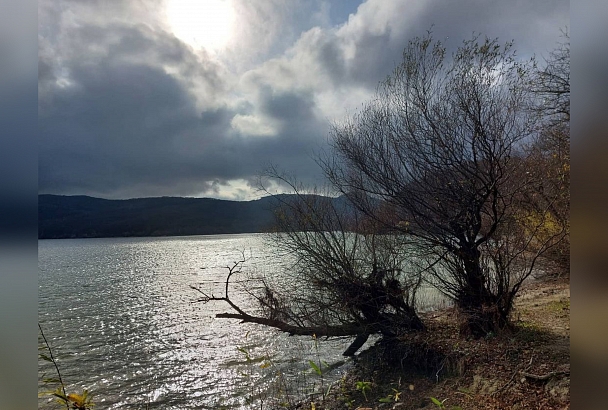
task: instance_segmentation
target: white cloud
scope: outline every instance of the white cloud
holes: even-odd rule
[[[235,130],[244,135],[259,137],[271,137],[277,135],[277,130],[275,126],[272,125],[273,121],[267,118],[266,119],[251,115],[246,115],[236,114],[233,118],[230,124]]]

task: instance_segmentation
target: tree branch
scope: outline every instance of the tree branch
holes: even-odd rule
[[[221,318],[236,319],[240,320],[244,323],[254,323],[275,328],[289,334],[290,336],[297,335],[334,337],[351,336],[366,333],[373,333],[377,331],[373,326],[365,326],[354,323],[347,324],[339,326],[309,326],[305,327],[289,324],[280,320],[254,316],[246,314],[224,313],[218,313],[215,318]]]
[[[548,373],[544,375],[535,375],[530,373],[524,372],[520,372],[521,375],[527,378],[539,381],[545,381],[557,376],[562,375],[566,375],[566,376],[570,375],[570,371],[566,371],[556,371]]]

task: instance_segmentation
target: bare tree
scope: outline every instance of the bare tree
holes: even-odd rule
[[[362,215],[342,199],[321,195],[316,191],[307,191],[274,172],[273,176],[291,185],[292,194],[274,196],[279,204],[276,212],[277,232],[268,236],[273,247],[291,261],[287,270],[283,273],[275,272],[272,277],[249,277],[260,285],[255,289],[249,288],[249,293],[257,302],[258,310],[254,313],[246,312],[229,298],[230,279],[238,270],[238,266],[230,268],[223,297],[214,297],[197,288],[203,295],[202,301],[225,301],[234,311],[217,316],[270,326],[295,335],[338,336],[358,336],[344,355],[353,355],[371,334],[378,333],[385,337],[394,337],[409,331],[425,329],[414,308],[417,289],[421,281],[419,273],[404,270],[403,236],[378,234],[374,221],[361,219]]]
[[[533,223],[518,205],[523,195],[534,181],[532,175],[521,172],[521,154],[518,150],[536,131],[529,109],[529,75],[533,66],[518,61],[511,43],[501,45],[495,40],[474,38],[464,42],[449,59],[445,46],[428,35],[411,41],[403,53],[403,60],[380,86],[374,99],[344,124],[334,126],[330,137],[335,151],[322,161],[329,180],[367,216],[396,233],[402,233],[415,240],[419,260],[426,260],[425,272],[435,285],[454,300],[467,319],[465,329],[478,337],[507,325],[514,297],[522,283],[530,274],[539,256],[556,242],[557,236],[551,235],[538,244],[538,231],[544,224],[544,213]]]
[[[527,166],[536,176],[536,183],[525,199],[540,212],[546,209],[555,231],[564,230],[564,240],[551,251],[551,256],[567,273],[570,262],[569,219],[570,208],[570,46],[568,33],[564,31],[563,40],[550,54],[544,65],[536,69],[532,76],[531,90],[536,97],[533,101],[532,109],[537,115],[537,137],[530,146],[528,153]]]
[[[570,40],[568,31],[563,30],[562,40],[545,61],[544,66],[539,67],[534,74],[532,84],[532,90],[539,98],[535,107],[541,113],[542,121],[559,124],[561,126],[570,123]]]

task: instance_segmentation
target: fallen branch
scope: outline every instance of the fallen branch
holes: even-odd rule
[[[548,373],[544,375],[536,375],[529,373],[524,372],[520,372],[521,375],[527,378],[539,381],[545,381],[557,376],[562,375],[570,375],[570,371],[566,371],[557,371]]]
[[[392,335],[395,330],[392,323],[401,324],[406,323],[403,317],[395,319],[396,313],[380,313],[381,307],[376,306],[377,311],[361,317],[352,312],[350,322],[344,318],[332,321],[324,318],[320,320],[312,313],[305,309],[303,315],[294,314],[278,300],[267,285],[262,281],[267,294],[259,296],[246,291],[260,302],[264,316],[257,316],[248,312],[237,305],[230,297],[230,281],[233,276],[240,273],[245,259],[244,254],[242,259],[227,267],[228,271],[224,284],[223,295],[217,296],[198,287],[191,285],[190,287],[202,296],[192,303],[222,302],[229,305],[233,311],[216,314],[216,318],[235,319],[245,323],[254,323],[277,329],[290,335],[325,337],[357,337],[342,355],[351,357],[367,340],[370,334],[380,333]],[[408,320],[411,329],[423,329],[424,327],[415,314],[410,311],[402,300],[400,304],[389,300],[388,304],[396,309],[402,309],[401,314]],[[368,311],[374,307],[373,301],[362,305],[359,309]],[[371,285],[362,285],[354,283],[355,289]]]
[[[311,326],[305,326],[292,324],[273,318],[255,316],[250,314],[243,310],[230,299],[229,294],[229,290],[230,280],[232,276],[241,272],[242,265],[245,261],[245,255],[242,259],[234,263],[232,267],[228,266],[229,272],[224,283],[225,283],[224,296],[215,296],[212,294],[208,294],[196,286],[189,286],[194,290],[200,293],[202,297],[193,303],[199,302],[206,303],[213,301],[219,301],[227,303],[237,313],[221,313],[216,315],[217,318],[237,319],[244,323],[254,323],[275,328],[290,335],[330,337],[353,336],[363,334],[370,334],[379,331],[375,326],[364,325],[356,323],[346,323],[341,325],[331,326],[327,325]]]
[[[279,320],[236,313],[221,313],[216,315],[217,318],[221,318],[238,319],[245,323],[255,323],[275,328],[289,334],[290,336],[297,335],[303,335],[310,336],[315,335],[319,337],[329,337],[352,336],[360,334],[365,334],[374,333],[377,329],[372,329],[368,326],[363,326],[355,323],[338,326],[310,326],[308,327],[293,325]]]

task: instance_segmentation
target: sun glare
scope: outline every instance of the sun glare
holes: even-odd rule
[[[166,7],[166,14],[169,25],[174,35],[184,42],[196,49],[204,48],[210,51],[217,51],[226,46],[231,38],[235,16],[230,0],[167,0]]]

